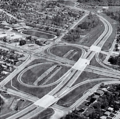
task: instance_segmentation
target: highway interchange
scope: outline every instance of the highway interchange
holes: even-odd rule
[[[95,81],[119,81],[120,77],[120,72],[110,68],[106,66],[101,62],[100,63],[98,57],[96,57],[96,61],[103,67],[92,66],[90,63],[93,58],[100,53],[102,53],[101,49],[112,33],[112,27],[111,25],[106,19],[99,15],[98,16],[102,22],[104,24],[105,28],[103,32],[95,42],[89,47],[80,45],[65,43],[59,43],[64,36],[68,33],[70,29],[72,29],[88,15],[88,11],[86,11],[86,14],[77,22],[67,31],[57,39],[56,38],[55,42],[45,47],[34,52],[30,51],[25,51],[21,48],[16,49],[8,44],[7,47],[17,50],[24,53],[27,52],[28,56],[25,62],[24,62],[6,78],[2,81],[1,80],[0,85],[1,89],[9,82],[19,73],[18,80],[22,83],[20,79],[22,75],[27,69],[28,68],[24,69],[29,63],[35,59],[40,58],[38,57],[46,58],[50,61],[56,62],[71,67],[57,82],[58,84],[54,89],[40,99],[31,95],[26,94],[22,92],[18,92],[14,90],[10,89],[6,89],[8,94],[13,94],[33,102],[34,103],[21,111],[7,118],[8,119],[28,119],[32,118],[43,111],[47,108],[51,107],[52,108],[56,111],[62,111],[69,112],[69,111],[74,109],[78,106],[86,99],[88,95],[95,91],[99,84],[97,85],[92,89],[86,93],[85,93],[83,97],[78,100],[70,107],[66,109],[56,104],[56,102],[69,93],[73,90],[82,85],[91,82],[91,83]],[[77,62],[66,59],[65,58],[70,52],[63,58],[56,56],[50,52],[50,48],[54,46],[59,45],[72,46],[80,48],[82,50],[82,54],[78,61]],[[89,80],[90,79],[81,82],[75,85],[74,84],[84,71],[89,72],[91,72],[100,75],[106,76],[109,78],[101,78]],[[40,78],[35,82],[35,85],[37,85],[38,81],[42,80]],[[5,44],[1,43],[0,42],[0,46],[5,46]],[[47,73],[51,73],[49,68]],[[45,76],[43,75],[42,79]],[[107,52],[103,52],[106,53],[107,55]],[[54,119],[54,115],[53,118]]]

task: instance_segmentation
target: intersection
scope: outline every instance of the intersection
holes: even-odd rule
[[[35,50],[36,51],[32,51],[28,49],[27,50],[20,48],[13,47],[12,45],[8,44],[7,45],[1,42],[0,41],[0,46],[9,48],[19,52],[27,54],[26,60],[19,66],[8,76],[3,80],[0,83],[0,87],[3,91],[5,87],[5,91],[9,94],[14,95],[32,102],[32,104],[24,109],[6,118],[7,119],[28,119],[33,118],[37,115],[49,108],[51,108],[56,111],[55,115],[58,114],[59,116],[59,112],[60,110],[62,116],[65,111],[65,115],[66,114],[78,107],[89,96],[98,88],[102,81],[103,82],[110,82],[114,81],[119,82],[120,76],[120,71],[116,71],[116,70],[102,64],[96,56],[100,53],[102,54],[109,55],[109,52],[103,51],[102,49],[105,43],[109,38],[112,33],[113,29],[110,23],[102,16],[97,14],[100,20],[104,25],[104,30],[101,35],[97,38],[93,44],[89,47],[83,45],[75,44],[70,44],[62,41],[62,39],[69,31],[73,29],[83,20],[88,16],[89,12],[85,10],[85,12],[84,16],[73,24],[70,29],[65,32],[53,42],[50,43],[50,44],[43,47]],[[17,87],[16,90],[8,88],[6,88],[6,85],[10,83],[14,86],[13,78],[17,78],[15,80],[20,83],[20,85],[27,87],[26,85],[30,86],[32,84],[27,84],[27,83],[24,85],[21,79],[23,78],[21,78],[28,69],[31,71],[37,69],[34,69],[38,66],[43,66],[40,64],[51,64],[51,62],[54,62],[58,64],[56,66],[56,64],[49,68],[43,73],[39,76],[37,78],[33,83],[31,87],[43,88],[48,85],[48,87],[52,86],[52,83],[47,84],[47,82],[51,81],[55,75],[57,75],[60,70],[61,72],[63,66],[69,67],[65,74],[58,78],[55,82],[54,80],[53,84],[56,86],[52,88],[41,97],[20,91]],[[90,89],[80,98],[68,108],[65,108],[57,104],[58,101],[71,92],[81,86],[89,83],[98,82],[96,81],[100,82],[91,89]],[[80,49],[82,53],[77,62],[70,59],[76,55],[78,51],[70,50],[63,55],[63,57],[57,56],[56,55],[52,53],[50,49],[57,45],[60,46],[68,46],[75,47]],[[77,84],[76,83],[81,77],[84,72],[89,72],[98,75],[103,76],[103,78],[101,78],[87,79],[82,81]],[[47,60],[47,62],[39,64],[32,64],[31,66],[27,66],[36,59],[40,59]],[[91,62],[95,57],[98,64],[101,64],[101,67],[92,65]],[[42,83],[43,87],[38,83],[44,80],[50,73],[51,74],[47,79],[49,80]],[[58,65],[58,69],[52,74],[52,70],[53,72]],[[54,115],[50,118],[54,119]],[[75,7],[74,7],[74,9],[80,9]],[[68,56],[71,58],[67,60]]]

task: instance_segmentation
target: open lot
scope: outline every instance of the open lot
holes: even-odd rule
[[[33,36],[40,38],[49,39],[55,38],[53,37],[55,36],[44,32],[38,31],[28,30],[24,30],[22,33]]]
[[[77,61],[80,57],[82,53],[82,50],[79,48],[71,46],[63,46],[65,45],[61,46],[57,45],[59,46],[55,46],[49,49],[50,53],[51,53],[57,56],[69,59],[75,61]]]

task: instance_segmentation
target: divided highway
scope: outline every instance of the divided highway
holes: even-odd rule
[[[88,52],[81,58],[75,64],[70,70],[61,77],[62,79],[62,81],[50,92],[42,98],[34,103],[34,104],[28,107],[17,114],[14,115],[6,119],[25,119],[29,118],[29,119],[33,117],[55,103],[60,99],[62,95],[64,95],[68,94],[71,88],[74,83],[82,73],[86,69],[90,62],[96,54],[97,53],[101,51],[101,49],[111,34],[112,32],[112,27],[110,23],[105,19],[101,16],[99,16],[101,21],[102,21],[105,26],[105,29],[101,36],[98,38],[90,48]],[[114,74],[116,78],[119,78],[119,76],[118,74]],[[89,70],[93,70],[93,67],[89,67]],[[80,62],[83,61],[83,64]],[[106,73],[108,73],[107,70]],[[79,67],[76,67],[77,66]],[[97,68],[96,69],[97,71]]]

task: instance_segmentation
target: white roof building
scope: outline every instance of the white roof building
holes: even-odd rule
[[[2,33],[1,35],[0,33],[0,38],[3,38],[7,36],[7,34]]]

